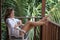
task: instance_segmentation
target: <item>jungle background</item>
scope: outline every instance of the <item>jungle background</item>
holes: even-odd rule
[[[1,20],[1,24],[2,28],[1,26],[2,36],[1,34],[2,38],[1,40],[6,40],[6,26],[4,22],[4,18],[3,20],[2,16],[3,18],[7,7],[10,7],[14,9],[15,11],[15,16],[18,17],[40,17],[41,19],[42,7],[42,0],[3,0],[2,3],[2,7]],[[60,0],[46,0],[45,14],[46,15],[50,15],[51,22],[52,21],[53,21],[57,23],[58,24],[60,24]],[[34,39],[34,29],[31,29],[29,32],[29,39],[32,40]],[[36,29],[36,37],[37,35],[36,40],[39,40],[40,37],[39,36],[40,32],[40,28],[38,26]],[[27,22],[27,20],[25,19],[23,19],[23,23]],[[35,21],[31,19],[35,19],[33,18],[29,19],[32,21]],[[41,20],[39,18],[36,20]]]

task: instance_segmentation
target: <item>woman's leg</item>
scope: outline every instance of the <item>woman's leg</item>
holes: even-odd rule
[[[32,28],[38,26],[45,24],[45,22],[37,21],[39,22],[27,22],[22,29],[23,30],[27,32]]]
[[[44,25],[46,20],[46,17],[36,22],[30,22],[30,21],[26,23],[22,29],[23,30],[26,32],[27,32],[32,28],[37,26]],[[25,33],[20,32],[23,34]]]
[[[34,22],[30,22],[30,21],[26,23],[22,29],[23,31],[24,29],[25,33],[27,32],[32,28],[38,26],[45,24],[45,22],[44,22],[40,20],[41,21]],[[22,34],[19,34],[23,36],[25,34],[23,32],[19,32]]]
[[[37,26],[44,25],[46,22],[48,16],[44,17],[42,17],[44,18],[36,22],[30,22],[30,21],[26,23],[22,29],[26,31],[27,32],[32,28]]]

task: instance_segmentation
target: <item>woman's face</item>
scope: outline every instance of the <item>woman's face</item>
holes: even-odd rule
[[[13,9],[10,15],[11,18],[14,18],[14,11]]]

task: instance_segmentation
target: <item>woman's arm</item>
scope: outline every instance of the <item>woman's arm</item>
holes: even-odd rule
[[[18,25],[22,25],[22,21],[20,19],[17,23]]]

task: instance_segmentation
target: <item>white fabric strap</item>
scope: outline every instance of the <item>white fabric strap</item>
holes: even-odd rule
[[[23,31],[22,32],[26,33],[27,32],[18,27],[17,28],[16,26],[17,30]]]

